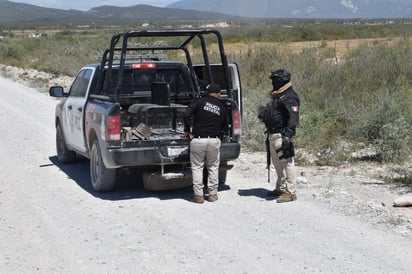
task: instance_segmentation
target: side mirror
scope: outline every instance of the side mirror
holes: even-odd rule
[[[51,87],[50,87],[49,91],[49,95],[53,97],[65,97],[68,95],[64,93],[64,88],[60,86],[53,86]]]

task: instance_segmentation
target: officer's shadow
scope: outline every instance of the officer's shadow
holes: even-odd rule
[[[270,192],[269,185],[268,188],[261,188],[243,189],[239,189],[238,192],[239,196],[253,196],[268,200],[273,200],[277,198],[277,197],[267,195],[269,190]]]

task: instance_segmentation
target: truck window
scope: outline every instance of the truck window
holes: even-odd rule
[[[91,79],[93,71],[90,69],[82,69],[78,74],[71,87],[70,92],[70,96],[79,97],[85,97],[85,96],[87,92],[87,88]]]
[[[166,70],[159,70],[157,73],[157,79],[158,81],[168,83],[170,87],[170,91],[172,95],[173,94],[185,93],[189,91],[190,84],[189,83],[187,77],[185,77],[182,70],[170,70],[164,69]]]
[[[120,94],[125,95],[136,94],[137,92],[150,91],[151,89],[151,84],[155,79],[155,74],[153,70],[153,72],[149,72],[145,70],[136,70],[128,69],[124,71],[122,82],[120,88]],[[111,90],[115,90],[117,83],[117,78],[118,70],[113,70],[112,73],[112,79],[111,84],[109,88]]]
[[[170,87],[170,94],[172,95],[185,94],[189,92],[195,92],[191,84],[190,80],[183,70],[179,69],[167,69],[145,70],[128,69],[124,71],[123,80],[120,89],[120,94],[127,95],[139,95],[137,94],[151,91],[152,83],[155,82],[161,82],[168,83]],[[113,79],[117,79],[117,71],[113,71]],[[116,84],[113,80],[111,84],[111,89],[113,90]]]

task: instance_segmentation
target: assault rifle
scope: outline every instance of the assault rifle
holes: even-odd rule
[[[268,179],[268,183],[270,183],[270,169],[271,161],[270,146],[269,137],[270,135],[268,131],[265,131],[266,135],[267,135],[265,143],[266,145],[266,149],[267,163],[267,167],[268,176],[267,174]]]

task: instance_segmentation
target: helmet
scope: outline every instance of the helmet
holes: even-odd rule
[[[277,69],[279,70],[272,71],[270,77],[268,78],[272,79],[272,82],[285,83],[289,82],[291,77],[291,75],[287,70],[281,69]]]

